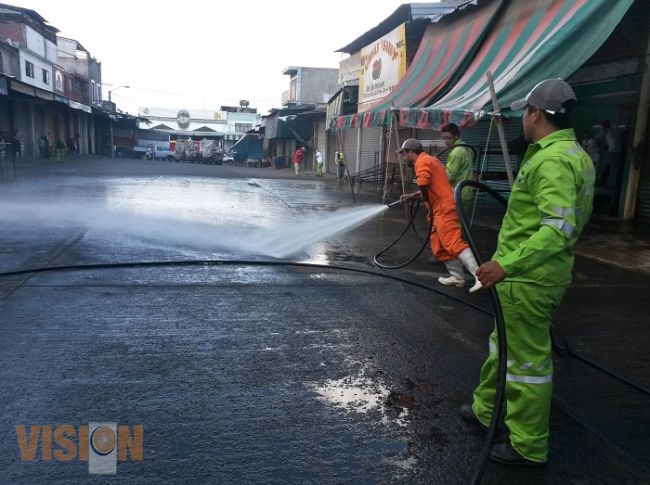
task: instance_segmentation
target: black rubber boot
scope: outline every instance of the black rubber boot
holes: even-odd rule
[[[472,406],[467,404],[463,404],[459,409],[459,414],[462,419],[467,422],[475,425],[480,427],[485,430],[489,428],[483,424],[476,416],[473,411]]]
[[[526,459],[514,449],[509,441],[501,444],[494,445],[490,454],[490,459],[495,462],[508,465],[535,467],[545,466],[546,462],[538,462]]]

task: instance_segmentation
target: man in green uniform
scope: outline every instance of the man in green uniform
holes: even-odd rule
[[[561,301],[571,280],[574,257],[573,248],[592,211],[595,176],[593,163],[577,141],[573,130],[568,128],[570,111],[577,101],[570,85],[559,79],[548,79],[536,85],[525,98],[512,104],[512,110],[524,109],[523,120],[524,135],[530,144],[522,160],[499,235],[497,249],[492,261],[483,264],[476,273],[484,288],[496,286],[502,305],[506,328],[507,348],[506,405],[505,421],[510,437],[509,441],[493,448],[490,459],[507,464],[538,466],[546,463],[548,448],[548,427],[552,390],[552,370],[550,324],[552,314]],[[497,366],[496,339],[493,331],[489,341],[490,352],[481,370],[480,383],[474,392],[472,406],[462,406],[460,412],[464,419],[486,426],[490,422],[495,393]]]
[[[441,135],[444,143],[450,150],[447,157],[447,162],[445,166],[449,181],[454,189],[462,180],[474,179],[474,153],[472,149],[467,146],[460,137],[460,132],[459,128],[456,124],[450,123],[443,126],[441,130]],[[463,188],[462,198],[464,207],[468,210],[474,194],[474,189],[470,187]]]

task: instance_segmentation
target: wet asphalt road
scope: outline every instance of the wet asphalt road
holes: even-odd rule
[[[487,334],[491,322],[482,316],[465,317],[467,310],[442,297],[383,278],[323,269],[247,265],[93,270],[42,274],[0,279],[0,351],[3,359],[0,368],[0,478],[3,483],[236,483],[468,483],[483,436],[457,419],[456,409],[468,399],[487,349],[480,350],[457,329],[458,315]],[[263,180],[260,187],[249,186],[236,168],[124,161],[67,165],[58,169],[25,171],[17,184],[0,186],[2,193],[27,200],[72,201],[82,206],[93,201],[148,216],[170,214],[183,219],[260,227],[318,216],[317,211],[349,206],[349,196],[325,181]],[[25,220],[6,225],[0,236],[0,268],[4,270],[45,265],[127,261],[251,257],[238,251],[227,252],[138,238],[137,232],[37,225]],[[89,476],[86,462],[21,461],[14,428],[18,424],[85,424],[93,420],[144,426],[144,461],[118,463],[116,477]],[[542,470],[518,470],[489,464],[485,483],[648,483],[647,472],[556,406],[553,416],[551,464]],[[347,235],[313,245],[292,259],[304,261],[358,265],[395,233],[390,214]]]

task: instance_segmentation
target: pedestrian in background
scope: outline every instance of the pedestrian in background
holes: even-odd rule
[[[600,154],[600,149],[598,141],[592,134],[590,130],[584,130],[583,134],[582,143],[583,148],[591,158],[593,162],[595,167],[597,168]]]
[[[459,183],[465,180],[474,180],[474,153],[472,149],[467,146],[460,137],[460,130],[458,126],[452,122],[443,126],[441,130],[441,134],[443,141],[450,151],[447,157],[447,162],[445,167],[449,180],[454,190]],[[474,189],[471,187],[464,187],[462,194],[462,199],[465,210],[469,210],[474,194]]]
[[[323,158],[321,153],[318,149],[315,153],[314,157],[316,164],[316,176],[321,177],[323,176]]]
[[[344,153],[341,151],[336,151],[335,154],[335,162],[337,166],[337,179],[339,182],[345,178],[346,163]]]
[[[55,147],[56,154],[58,163],[63,163],[64,160],[67,147],[65,143],[61,137],[59,137],[56,142]]]
[[[306,150],[305,146],[297,149],[295,153],[293,158],[293,162],[295,170],[295,174],[296,176],[300,176],[300,168],[302,163],[303,163]]]
[[[14,131],[13,135],[11,139],[11,145],[12,161],[15,162],[17,158],[21,158],[21,142],[18,136],[18,130]]]
[[[599,163],[597,178],[598,185],[612,189],[616,187],[618,180],[620,168],[622,151],[620,137],[618,130],[613,129],[610,120],[605,120],[601,122],[601,137]]]
[[[44,140],[45,136],[41,134],[41,138],[40,136],[37,143],[39,151],[39,156],[41,159],[45,159],[45,147]]]

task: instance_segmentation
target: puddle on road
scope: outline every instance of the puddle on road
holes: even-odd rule
[[[381,414],[380,423],[386,426],[396,426],[400,429],[406,429],[409,418],[409,410],[394,399],[396,393],[392,391],[383,383],[363,376],[365,370],[361,370],[360,375],[328,380],[321,384],[307,384],[309,388],[317,394],[317,398],[327,404],[348,412],[363,414],[375,412]],[[375,452],[379,463],[398,469],[400,473],[407,473],[417,467],[418,459],[410,454],[407,442],[395,437],[392,432],[388,432],[386,436],[378,435]]]
[[[333,405],[343,407],[350,410],[362,413],[377,409],[383,408],[383,403],[388,396],[389,390],[382,384],[374,382],[369,379],[359,377],[355,378],[350,377],[346,377],[338,380],[329,380],[319,386],[313,386],[313,388],[323,400]]]
[[[414,469],[418,462],[417,458],[412,456],[402,459],[385,459],[382,461],[386,464],[394,466],[399,468],[405,471],[408,471]]]
[[[319,398],[329,404],[347,411],[365,414],[374,411],[380,412],[382,417],[380,421],[384,424],[394,423],[401,427],[406,427],[409,411],[405,406],[398,409],[387,409],[393,393],[381,382],[361,376],[350,376],[335,380],[330,379],[321,384],[309,384],[310,388],[317,393]]]

